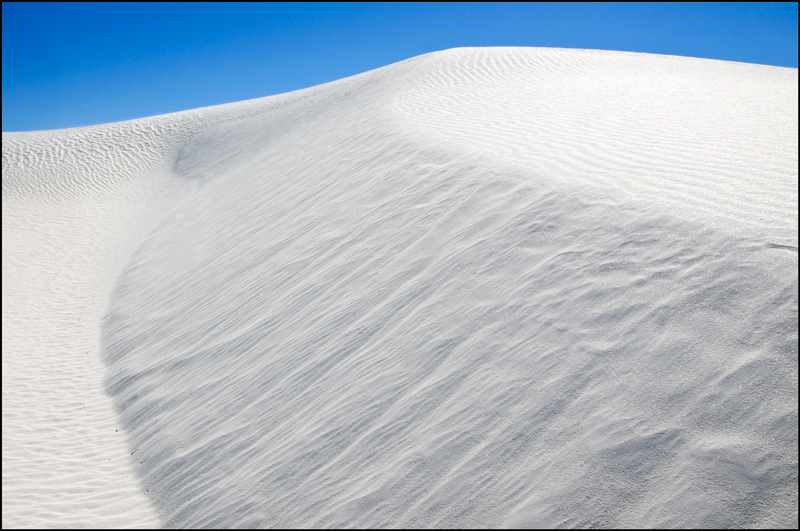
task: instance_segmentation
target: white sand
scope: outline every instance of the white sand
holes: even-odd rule
[[[3,527],[495,527],[499,526],[634,527],[797,527],[797,182],[797,69],[632,53],[530,48],[448,49],[322,86],[268,98],[101,126],[31,133],[3,133]]]

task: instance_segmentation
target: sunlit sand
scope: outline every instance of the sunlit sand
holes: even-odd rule
[[[3,135],[3,527],[797,527],[798,69],[648,54],[541,48],[462,48],[429,54],[324,85],[272,97],[99,126]]]

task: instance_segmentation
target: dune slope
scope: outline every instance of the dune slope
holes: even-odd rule
[[[168,527],[588,527],[797,527],[797,70],[645,54],[555,49],[491,48],[442,51],[295,93],[116,124],[71,130],[3,134],[3,525],[164,525]]]

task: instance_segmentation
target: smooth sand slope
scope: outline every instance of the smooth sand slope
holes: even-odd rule
[[[332,527],[654,527],[797,527],[798,172],[797,69],[621,52],[528,48],[448,49],[346,79],[280,96],[95,127],[3,135],[3,526]]]

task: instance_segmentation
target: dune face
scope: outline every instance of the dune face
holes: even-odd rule
[[[315,527],[797,527],[797,69],[619,52],[526,48],[490,48],[441,51],[296,93],[115,124],[70,130],[3,134],[3,524],[20,526]]]

